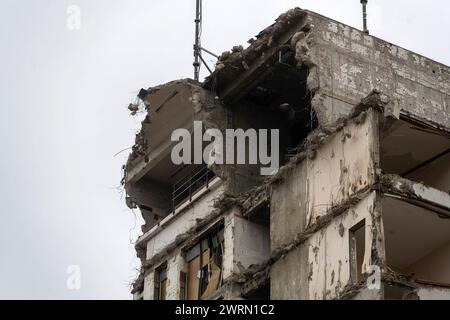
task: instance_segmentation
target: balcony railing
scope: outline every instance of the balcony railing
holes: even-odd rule
[[[200,168],[196,170],[194,170],[184,177],[176,182],[173,186],[172,201],[172,206],[173,212],[182,204],[187,201],[192,201],[192,197],[202,188],[206,186],[208,189],[210,181],[215,177],[215,173],[205,165]]]

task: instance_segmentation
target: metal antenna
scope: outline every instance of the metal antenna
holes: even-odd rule
[[[194,70],[194,78],[197,82],[199,79],[200,70],[201,48],[201,34],[202,12],[202,0],[196,0],[196,8],[195,29],[195,34],[194,55],[194,64],[193,62]]]
[[[194,80],[199,81],[201,63],[202,62],[211,75],[213,72],[206,62],[202,56],[202,51],[218,59],[219,56],[208,50],[202,47],[201,43],[202,25],[202,0],[196,0],[196,7],[195,30],[195,43],[193,48],[194,50],[194,64],[193,62],[194,70]]]
[[[366,8],[368,1],[369,0],[361,0],[362,7],[363,13],[363,31],[368,34],[369,34],[369,31],[367,27],[367,12]]]

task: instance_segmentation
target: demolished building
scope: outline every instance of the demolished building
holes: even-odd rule
[[[135,299],[393,299],[450,299],[450,68],[356,29],[309,11],[296,8],[281,15],[275,23],[250,40],[248,48],[238,46],[220,56],[214,72],[202,83],[191,80],[180,80],[141,91],[139,96],[148,110],[125,168],[124,184],[129,208],[140,208],[145,224],[135,246],[142,263],[140,275],[131,288]],[[260,176],[258,165],[174,165],[169,156],[175,143],[170,138],[172,131],[179,128],[192,129],[194,121],[202,121],[208,128],[279,129],[281,167],[273,176]]]

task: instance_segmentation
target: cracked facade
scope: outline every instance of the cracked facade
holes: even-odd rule
[[[127,192],[126,203],[131,208],[139,208],[145,221],[135,247],[142,264],[140,273],[131,290],[136,299],[450,299],[450,68],[313,12],[296,8],[281,15],[274,24],[249,41],[249,47],[237,46],[221,55],[212,74],[202,83],[189,80],[178,80],[139,92],[147,113],[125,168],[124,185]],[[280,129],[280,168],[276,174],[266,177],[259,175],[259,165],[174,165],[169,156],[175,143],[170,140],[171,132],[178,128],[192,129],[193,121],[202,121],[206,128]]]

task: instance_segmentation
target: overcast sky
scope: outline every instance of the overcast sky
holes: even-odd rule
[[[179,78],[192,77],[192,53],[194,8],[195,0],[0,0],[0,178],[1,219],[0,224],[0,299],[130,299],[129,284],[134,278],[138,264],[132,243],[140,232],[140,220],[125,206],[120,192],[121,166],[126,160],[128,150],[114,157],[117,152],[132,145],[140,121],[130,117],[127,107],[140,89]],[[217,53],[230,49],[234,44],[243,44],[272,22],[282,12],[296,6],[314,11],[356,27],[361,26],[361,6],[358,0],[271,0],[204,0],[203,46]],[[450,2],[443,0],[418,1],[369,0],[369,28],[372,34],[448,65],[450,61]],[[81,271],[81,290],[68,290],[66,269],[71,265],[78,265]],[[67,29],[68,5],[77,5],[81,10],[81,30]]]

